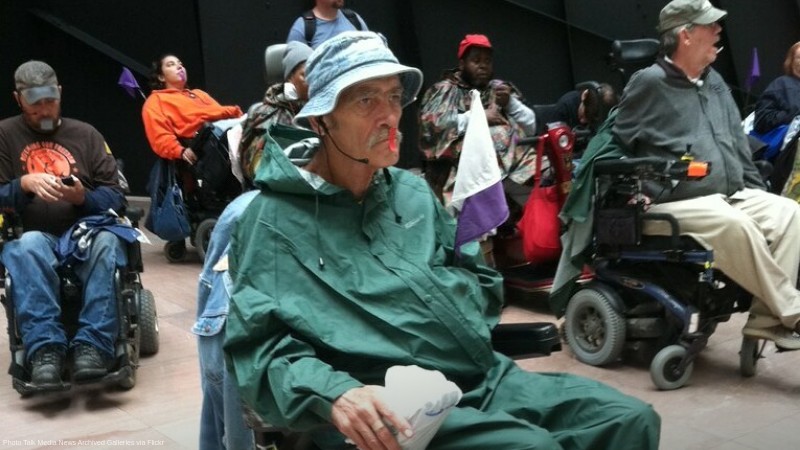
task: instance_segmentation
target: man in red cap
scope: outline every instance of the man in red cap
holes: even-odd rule
[[[464,134],[469,120],[470,98],[469,92],[473,89],[479,90],[496,150],[501,160],[501,171],[514,182],[523,184],[532,177],[535,161],[535,151],[522,157],[515,151],[516,139],[536,133],[536,121],[534,112],[523,103],[520,92],[509,82],[493,79],[493,50],[488,37],[480,34],[467,34],[460,43],[458,49],[458,67],[444,71],[443,79],[430,87],[423,97],[420,114],[420,146],[428,163],[426,169],[426,178],[436,193],[446,205],[449,201],[455,178],[455,169],[461,150]]]

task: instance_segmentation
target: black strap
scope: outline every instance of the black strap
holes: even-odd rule
[[[304,20],[305,30],[305,39],[309,48],[316,30],[316,18],[312,10],[307,10],[302,16]]]
[[[352,23],[356,30],[363,31],[362,28],[361,23],[358,18],[357,14],[351,9],[343,8],[342,11],[346,18]]]
[[[302,14],[304,21],[304,36],[308,46],[312,46],[312,41],[316,31],[316,18],[311,9]],[[361,23],[356,13],[352,9],[343,8],[342,12],[347,19],[352,23],[356,30],[361,31],[363,30]]]

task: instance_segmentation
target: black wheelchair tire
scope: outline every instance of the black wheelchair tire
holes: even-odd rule
[[[187,253],[186,245],[184,241],[171,241],[164,244],[164,252],[167,259],[170,263],[182,262],[184,259]]]
[[[612,301],[607,298],[608,293],[591,286],[587,286],[575,293],[569,300],[565,314],[564,333],[567,343],[577,359],[584,363],[595,366],[603,366],[618,360],[624,348],[626,337],[626,325],[623,315],[612,306]]]
[[[159,338],[158,321],[155,302],[152,292],[147,289],[142,289],[140,294],[139,315],[139,324],[140,354],[145,355],[152,355],[158,352],[159,348]]]
[[[762,341],[758,339],[747,337],[743,337],[740,353],[740,372],[743,377],[752,377],[756,374],[758,361],[761,357],[764,347]]]
[[[204,260],[213,230],[217,222],[217,218],[209,218],[204,220],[197,226],[194,238],[194,245],[202,262]]]

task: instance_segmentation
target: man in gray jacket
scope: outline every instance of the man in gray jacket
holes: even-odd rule
[[[800,327],[800,292],[796,289],[800,252],[800,206],[794,201],[767,193],[752,160],[746,137],[740,124],[741,117],[728,88],[720,74],[710,67],[717,57],[721,26],[719,22],[728,12],[713,7],[708,0],[672,0],[660,13],[658,30],[661,34],[662,56],[651,66],[635,74],[627,85],[620,102],[614,133],[621,143],[637,156],[660,156],[675,159],[687,154],[697,160],[712,162],[712,174],[700,181],[683,182],[676,185],[650,185],[648,194],[654,202],[649,211],[672,214],[679,221],[682,232],[714,250],[717,267],[754,296],[749,318],[743,330],[744,336],[771,340],[784,349],[800,349],[800,337],[795,333]],[[646,223],[645,234],[669,234],[668,224],[661,222]]]

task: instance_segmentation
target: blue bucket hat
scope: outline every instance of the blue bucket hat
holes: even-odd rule
[[[398,75],[403,88],[402,103],[403,107],[414,101],[422,85],[422,72],[418,69],[400,64],[381,35],[373,32],[349,31],[340,34],[326,41],[313,52],[306,62],[306,78],[309,88],[309,100],[294,118],[294,125],[310,128],[308,118],[323,116],[333,111],[342,91],[355,84],[372,79]]]

